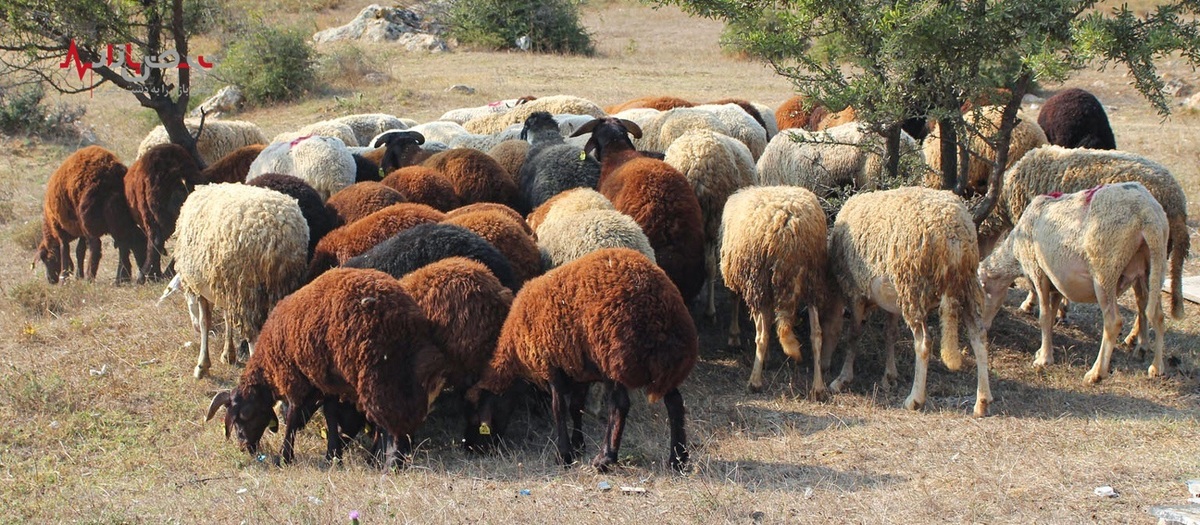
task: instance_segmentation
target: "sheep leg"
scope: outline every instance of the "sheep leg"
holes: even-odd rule
[[[885,372],[881,382],[884,389],[889,390],[898,384],[898,372],[896,364],[896,354],[895,349],[898,336],[900,316],[890,313],[886,315],[884,330],[885,364]]]
[[[677,472],[682,472],[689,458],[686,434],[684,426],[685,420],[685,410],[681,394],[676,387],[663,398],[666,406],[670,428],[671,451],[670,456],[670,467]]]
[[[748,390],[752,393],[756,393],[761,391],[763,386],[763,379],[762,374],[763,368],[763,364],[767,356],[770,338],[769,333],[770,327],[766,319],[765,313],[756,309],[752,309],[751,316],[754,322],[756,334],[755,339],[756,346],[755,357],[752,367],[752,372],[748,386]]]
[[[162,255],[165,251],[165,240],[156,232],[157,228],[152,227],[147,238],[147,252],[145,260],[141,268],[137,283],[142,284],[147,280],[156,281],[162,279],[161,264],[161,259]]]
[[[843,328],[844,320],[844,302],[839,298],[828,300],[821,308],[820,318],[828,325],[822,327],[822,344],[820,360],[820,367],[823,373],[828,373],[831,368],[832,355],[835,351]]]
[[[1092,368],[1085,376],[1085,382],[1090,383],[1098,383],[1109,375],[1110,360],[1115,343],[1119,338],[1122,322],[1116,300],[1116,294],[1104,289],[1097,282],[1096,289],[1097,301],[1101,308],[1104,325],[1103,337],[1099,354]]]
[[[810,344],[812,345],[813,363],[813,382],[810,392],[813,399],[819,400],[827,398],[828,392],[823,380],[822,371],[822,337],[823,337],[818,308],[814,305],[809,304],[808,309],[810,332]]]
[[[857,347],[863,331],[866,304],[864,300],[855,300],[851,306],[851,334],[845,346],[845,354],[842,369],[839,375],[830,385],[830,389],[835,392],[841,392],[854,378],[853,367]]]
[[[75,278],[82,279],[88,278],[85,271],[85,265],[84,263],[88,246],[88,241],[91,239],[85,238],[80,238],[76,247],[76,260],[79,261],[79,265],[75,269]]]
[[[571,441],[572,450],[576,453],[581,453],[584,448],[584,436],[582,426],[582,418],[587,401],[590,385],[589,383],[576,382],[573,386],[571,394],[570,408],[573,426]]]
[[[625,386],[618,383],[612,383],[609,390],[609,414],[606,434],[602,451],[592,460],[592,464],[599,472],[607,472],[610,465],[616,464],[626,419],[630,404],[628,392]]]
[[[727,345],[732,348],[740,347],[741,342],[740,337],[741,332],[739,323],[740,311],[740,299],[734,298],[730,303],[731,319],[728,334]]]
[[[704,316],[707,323],[715,326],[717,322],[715,299],[716,279],[711,274],[707,280],[707,286],[708,294]]]
[[[201,341],[200,342],[200,353],[196,367],[194,371],[194,377],[199,380],[205,376],[211,365],[209,354],[209,332],[211,328],[212,320],[212,311],[211,304],[206,297],[198,296],[199,308],[199,328]]]
[[[130,256],[131,250],[127,247],[118,245],[118,252],[117,270],[114,284],[118,285],[129,282],[131,278],[132,268],[130,261]]]
[[[58,276],[60,280],[69,277],[74,272],[75,266],[74,262],[71,257],[70,246],[70,240],[63,238],[56,244],[60,262],[60,266]],[[80,268],[83,264],[83,260],[79,260]],[[84,242],[81,238],[80,242],[81,244]]]
[[[289,402],[292,408],[286,412],[285,430],[281,452],[281,462],[289,465],[294,459],[294,441],[296,432],[303,429],[316,410],[316,400],[310,397],[294,403]]]
[[[1152,297],[1148,298],[1146,314],[1153,330],[1155,335],[1154,344],[1154,355],[1152,363],[1148,369],[1148,375],[1151,377],[1157,377],[1165,372],[1163,357],[1164,345],[1164,313],[1162,307],[1162,294],[1160,290],[1148,292]]]
[[[383,463],[384,468],[388,470],[395,470],[404,468],[411,454],[411,437],[407,434],[402,434],[389,431],[383,434],[377,441],[382,441],[387,444],[383,452],[385,459]]]
[[[1147,337],[1145,333],[1147,320],[1146,315],[1148,299],[1148,291],[1145,279],[1139,278],[1134,280],[1133,286],[1137,305],[1134,323],[1128,336],[1124,339],[1123,344],[1139,359],[1143,357],[1147,349],[1146,344]]]
[[[926,322],[922,319],[915,323],[909,322],[908,324],[914,335],[914,348],[915,352],[913,385],[910,394],[904,402],[904,408],[911,410],[918,410],[926,403],[926,379],[929,359],[931,352],[931,341],[928,336]]]
[[[968,324],[968,337],[975,356],[977,371],[977,398],[973,413],[975,417],[982,417],[986,415],[988,407],[993,399],[990,390],[990,380],[988,370],[988,356],[986,344],[986,333],[977,317],[971,315]]]
[[[1038,304],[1038,297],[1036,289],[1032,290],[1028,293],[1026,298],[1018,308],[1023,312],[1028,313],[1032,313],[1034,308],[1035,304]]]
[[[230,310],[227,307],[223,313],[224,326],[223,347],[221,358],[222,362],[233,365],[237,364],[237,349],[234,340],[234,336],[235,328]]]
[[[1035,356],[1034,367],[1041,367],[1053,364],[1054,360],[1053,349],[1053,328],[1056,309],[1057,297],[1047,276],[1041,275],[1034,280],[1034,286],[1039,302],[1039,322],[1041,334],[1041,345]]]
[[[556,443],[560,460],[564,466],[570,466],[574,460],[568,435],[567,425],[568,400],[570,389],[570,381],[563,371],[555,369],[552,374],[549,384],[552,401],[551,406],[556,428]]]
[[[83,248],[86,239],[87,263],[87,267],[84,273],[84,277],[89,281],[93,281],[98,273],[102,252],[101,254],[102,243],[99,237],[79,239],[79,247]],[[79,264],[82,270],[84,260],[82,253],[86,250],[80,249]]]

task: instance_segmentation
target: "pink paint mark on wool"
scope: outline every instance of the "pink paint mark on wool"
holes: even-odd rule
[[[306,135],[295,139],[289,143],[289,148],[295,147],[299,143],[312,137],[314,135]]]
[[[1055,199],[1061,198],[1064,194],[1060,191],[1056,191],[1049,193],[1048,193],[1044,195],[1050,198]]]
[[[1105,185],[1098,185],[1085,191],[1085,205],[1090,203],[1095,193]]]

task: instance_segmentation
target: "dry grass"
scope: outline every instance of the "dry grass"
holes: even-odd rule
[[[3,200],[12,217],[0,229],[0,419],[10,423],[0,427],[0,521],[116,523],[153,522],[338,522],[357,509],[364,522],[870,522],[1148,522],[1147,506],[1186,498],[1182,481],[1200,475],[1199,393],[1195,373],[1200,345],[1200,307],[1188,304],[1187,319],[1168,321],[1167,351],[1180,358],[1181,372],[1167,379],[1146,379],[1144,364],[1118,351],[1112,378],[1094,387],[1081,383],[1099,345],[1097,309],[1081,304],[1072,314],[1075,325],[1056,329],[1057,364],[1039,372],[1030,368],[1038,334],[1033,318],[1015,311],[1016,291],[991,334],[992,417],[969,419],[974,373],[950,373],[935,363],[929,379],[930,407],[918,414],[899,409],[912,371],[911,338],[903,335],[900,350],[901,388],[879,390],[882,357],[864,350],[853,391],[821,404],[802,399],[811,373],[804,367],[778,366],[782,354],[775,350],[762,395],[743,392],[749,372],[743,357],[724,349],[722,329],[702,325],[702,361],[684,386],[694,471],[680,478],[664,469],[667,435],[664,409],[636,398],[618,472],[601,476],[588,468],[562,469],[554,464],[547,410],[537,405],[513,425],[514,448],[494,457],[466,456],[454,446],[459,422],[453,402],[441,402],[422,432],[414,468],[388,476],[370,468],[353,452],[341,467],[324,464],[320,418],[298,436],[298,464],[281,469],[250,459],[223,439],[220,424],[200,421],[213,391],[231,386],[240,370],[217,363],[204,382],[189,377],[196,355],[181,344],[195,338],[179,299],[155,308],[160,286],[112,287],[115,251],[107,241],[98,283],[69,282],[53,290],[27,271],[33,253],[26,242],[11,242],[38,220],[45,179],[74,147],[13,140],[0,160]],[[788,84],[760,65],[724,58],[716,46],[720,25],[686,18],[674,9],[651,10],[628,2],[604,2],[586,14],[599,46],[596,59],[478,52],[412,57],[388,49],[368,52],[373,67],[393,79],[381,85],[348,84],[335,94],[239,116],[260,123],[269,135],[350,111],[381,111],[427,121],[447,110],[520,95],[577,94],[604,105],[647,94],[673,94],[704,101],[735,95],[776,105],[789,96]],[[1119,71],[1081,73],[1069,83],[1090,89],[1115,109],[1110,114],[1120,146],[1156,159],[1176,172],[1193,204],[1200,201],[1195,115],[1178,115],[1164,123],[1133,93]],[[153,123],[127,94],[102,89],[70,100],[88,105],[87,121],[107,145],[127,160]],[[367,2],[323,2],[314,22],[324,28],[347,19]],[[600,481],[649,489],[639,497],[598,490]],[[589,451],[594,454],[602,423],[592,416],[586,419]],[[1114,500],[1091,495],[1098,485],[1111,485],[1122,495]],[[475,95],[448,94],[443,89],[462,82],[478,89]],[[868,349],[880,346],[877,327],[863,341]],[[1188,73],[1183,62],[1166,65],[1173,74]],[[279,436],[267,436],[267,450],[278,448]],[[297,22],[300,16],[283,13],[281,22]]]

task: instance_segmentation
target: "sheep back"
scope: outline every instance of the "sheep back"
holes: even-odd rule
[[[308,268],[308,281],[332,268],[341,265],[351,258],[369,250],[376,245],[400,232],[421,224],[434,223],[444,220],[444,214],[425,205],[414,203],[399,203],[375,212],[357,221],[334,229],[322,238],[317,244]]]
[[[406,202],[404,196],[390,187],[377,182],[366,181],[356,183],[340,191],[332,196],[326,201],[326,205],[335,218],[335,225],[340,226],[354,222],[379,210],[395,204]]]
[[[519,225],[526,234],[532,235],[533,231],[517,211],[507,206],[497,203],[484,202],[482,203],[476,203],[454,209],[446,213],[445,219],[448,220],[459,216],[483,211],[496,212],[506,216]]]
[[[498,163],[484,152],[471,149],[454,149],[437,153],[425,161],[422,165],[439,172],[451,183],[458,198],[463,205],[479,202],[496,202],[506,204],[511,203],[516,193],[516,185],[512,178]]]
[[[197,140],[197,149],[205,165],[212,164],[241,147],[256,144],[268,144],[268,140],[260,128],[253,122],[229,120],[213,120],[205,119],[202,133]],[[172,143],[163,125],[159,125],[148,134],[139,145],[136,157],[140,157],[154,145]],[[184,123],[189,133],[194,136],[199,129],[200,119],[187,119]]]
[[[484,134],[498,133],[510,125],[524,122],[529,115],[538,111],[544,111],[552,114],[571,114],[588,115],[599,118],[605,116],[605,111],[593,102],[578,97],[566,95],[557,95],[538,98],[516,106],[510,110],[502,113],[492,113],[475,117],[462,125],[469,133]]]
[[[583,148],[571,144],[560,143],[543,146],[537,145],[530,148],[529,156],[519,173],[517,180],[520,192],[519,211],[527,213],[561,192],[576,188],[596,188],[600,177],[600,163],[592,157],[585,154]]]
[[[386,176],[381,183],[398,191],[410,202],[421,203],[443,212],[447,212],[460,206],[460,202],[450,181],[438,171],[424,166],[408,166],[394,171]]]
[[[200,180],[200,171],[194,159],[182,146],[171,144],[161,144],[148,148],[129,169],[124,178],[125,192],[134,220],[145,233],[164,242],[174,231],[179,212],[190,190]]]
[[[542,259],[542,266],[547,271],[604,248],[627,248],[639,252],[655,263],[654,251],[641,227],[629,216],[611,209],[591,209],[580,211],[571,211],[555,208],[545,215],[537,230],[537,243]]]
[[[201,174],[201,181],[208,183],[237,183],[245,181],[251,165],[264,148],[265,144],[253,144],[236,149],[208,166]]]
[[[526,160],[529,149],[529,143],[523,140],[515,139],[512,139],[501,142],[486,152],[498,162],[515,181],[517,176]]]
[[[320,136],[306,136],[287,142],[276,142],[267,146],[253,163],[247,176],[247,183],[263,173],[281,173],[295,176],[305,181],[325,199],[355,182],[356,172],[356,164],[352,155],[345,145],[338,139]]]
[[[648,96],[633,99],[607,107],[605,111],[608,115],[613,115],[629,109],[640,109],[645,108],[663,111],[681,107],[685,108],[694,106],[697,104],[682,98],[671,96]]]
[[[542,260],[537,245],[524,228],[524,222],[504,212],[491,210],[482,210],[464,214],[448,215],[444,223],[460,226],[478,235],[493,245],[510,263],[517,288],[513,291],[517,291],[522,284],[542,273]]]
[[[494,246],[478,235],[460,226],[448,224],[421,224],[402,231],[380,243],[365,252],[346,261],[343,266],[355,268],[374,268],[388,273],[397,278],[401,278],[408,273],[433,262],[455,256],[470,258],[485,265],[500,281],[503,285],[513,291],[520,286],[515,280],[512,268],[506,258]]]
[[[1103,105],[1093,94],[1078,88],[1071,88],[1059,92],[1045,101],[1038,115],[1037,122],[1045,133],[1048,143],[1069,148],[1083,148],[1109,150],[1116,150],[1115,139]]]
[[[535,233],[551,210],[560,207],[564,213],[571,213],[589,210],[615,210],[609,199],[594,189],[586,188],[577,188],[560,193],[551,198],[528,214],[525,221]]]
[[[264,174],[246,184],[269,189],[288,195],[296,200],[309,227],[308,254],[311,257],[318,242],[333,229],[337,227],[336,220],[317,192],[303,180],[293,176],[281,174]]]
[[[968,186],[971,191],[978,194],[986,193],[989,179],[996,156],[995,151],[984,139],[998,132],[1003,106],[987,106],[963,115],[969,125],[977,127],[984,137],[973,133],[970,140],[970,150],[979,155],[972,154],[968,164]],[[1033,120],[1019,115],[1011,134],[1008,159],[1004,169],[1008,170],[1028,152],[1048,143],[1046,136],[1041,127]],[[940,188],[942,184],[941,167],[940,125],[936,121],[930,123],[930,131],[922,143],[926,161],[930,169],[926,174],[924,186],[934,188]]]
[[[358,145],[367,146],[373,138],[377,135],[390,130],[403,130],[409,127],[399,118],[388,114],[374,113],[372,114],[359,114],[349,115],[332,119],[333,122],[347,125],[352,131]]]

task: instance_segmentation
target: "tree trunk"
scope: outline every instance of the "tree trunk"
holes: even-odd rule
[[[894,123],[887,128],[884,135],[885,141],[885,174],[892,180],[896,180],[899,175],[900,153],[900,146],[902,129],[900,123]]]
[[[197,140],[188,129],[185,123],[185,113],[175,104],[168,99],[165,104],[159,104],[153,107],[172,143],[182,146],[191,154],[202,170],[206,166],[199,154],[197,147]]]
[[[940,156],[942,176],[942,189],[954,191],[958,190],[957,149],[957,135],[953,120],[949,118],[943,118],[938,121],[940,140]]]
[[[1021,101],[1028,89],[1032,79],[1032,73],[1026,71],[1016,80],[1011,89],[1012,97],[1005,106],[1002,115],[999,130],[993,146],[995,153],[995,161],[989,178],[987,194],[973,212],[973,220],[977,227],[985,220],[995,206],[1003,183],[1003,178],[1007,163],[1012,130],[1015,126],[1017,113],[1020,107]]]

